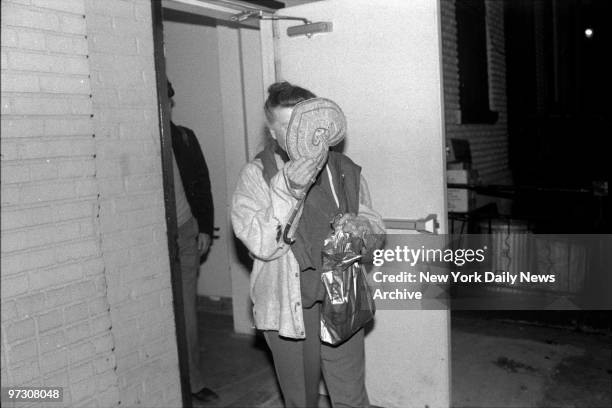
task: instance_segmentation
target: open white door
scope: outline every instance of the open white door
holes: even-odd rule
[[[376,2],[365,0],[328,0],[280,10],[279,15],[303,17],[314,22],[332,22],[332,31],[311,36],[288,36],[286,28],[302,24],[296,21],[261,21],[264,87],[277,80],[286,80],[312,90],[317,95],[335,100],[343,109],[349,121],[345,153],[363,168],[363,174],[369,183],[374,206],[386,219],[418,219],[430,214],[437,214],[441,224],[440,233],[446,230],[444,140],[439,3],[431,0],[389,0]],[[367,387],[372,404],[385,407],[448,407],[450,390],[449,333],[449,313],[445,311],[383,310],[378,309],[374,328],[366,338]]]

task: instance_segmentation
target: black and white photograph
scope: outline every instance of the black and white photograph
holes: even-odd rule
[[[1,346],[0,395],[2,407],[195,408],[612,408],[612,228],[609,197],[612,72],[612,2],[608,0],[1,0],[0,257]]]

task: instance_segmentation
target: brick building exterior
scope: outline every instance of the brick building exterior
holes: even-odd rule
[[[462,0],[441,0],[441,16],[442,38],[446,139],[455,138],[469,140],[471,149],[473,165],[484,183],[497,184],[511,184],[512,180],[508,158],[508,141],[506,91],[506,76],[504,24],[504,5],[503,1],[485,0],[486,41],[489,82],[489,103],[491,110],[498,112],[498,120],[492,124],[462,124],[460,118],[459,73],[459,67],[457,47],[457,24],[455,13],[455,3]]]
[[[2,178],[2,273],[1,277],[2,349],[2,385],[64,386],[64,406],[179,406],[181,402],[165,222],[150,1],[144,0],[2,0],[2,121],[1,130]]]

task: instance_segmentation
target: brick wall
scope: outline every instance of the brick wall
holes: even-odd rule
[[[65,387],[65,406],[177,406],[181,403],[165,224],[154,72],[150,6],[149,0],[2,0],[1,70],[2,84],[1,171],[2,222],[1,261],[2,306],[1,371],[2,385],[60,385]]]
[[[151,6],[149,0],[85,0],[93,102],[97,177],[100,190],[99,211],[102,250],[108,287],[120,397],[122,406],[177,406],[181,403],[165,219],[152,33]]]
[[[10,1],[2,0],[1,121],[1,163],[2,229],[1,267],[2,385],[63,386],[65,405],[114,406],[119,398],[110,316],[97,218],[98,196],[96,172],[93,112],[83,0],[59,1],[44,0]]]
[[[442,24],[443,71],[444,87],[446,131],[447,139],[456,138],[469,140],[472,154],[473,166],[478,172],[484,183],[499,184],[511,184],[511,176],[508,159],[508,142],[506,96],[506,74],[505,59],[503,2],[495,0],[485,0],[486,12],[488,60],[489,80],[489,99],[490,109],[499,113],[499,120],[493,125],[469,125],[460,123],[459,84],[459,74],[457,48],[457,26],[455,18],[455,0],[441,0]]]

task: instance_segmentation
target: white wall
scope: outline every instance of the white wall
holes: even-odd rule
[[[164,21],[164,37],[166,52],[166,64],[168,76],[176,92],[174,97],[175,105],[171,116],[175,123],[191,128],[195,133],[201,145],[209,169],[215,210],[215,226],[220,228],[218,233],[219,239],[215,239],[207,260],[201,267],[200,276],[198,283],[198,293],[202,295],[231,296],[231,284],[229,276],[229,265],[227,257],[227,238],[226,213],[227,191],[225,179],[225,155],[223,117],[219,69],[218,34],[214,20],[203,17],[195,16],[184,22]]]
[[[259,31],[252,29],[240,29],[206,17],[166,11],[164,26],[167,72],[176,92],[173,113],[173,121],[194,130],[203,149],[210,173],[215,211],[215,225],[219,229],[207,261],[202,265],[197,291],[201,295],[221,297],[232,297],[232,272],[238,285],[248,285],[248,270],[239,262],[228,214],[230,199],[240,171],[247,159],[246,133],[255,139],[261,138],[263,122],[259,43]],[[242,308],[251,307],[245,304]]]

